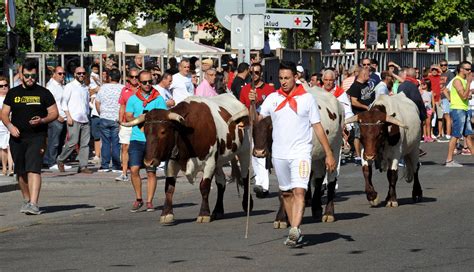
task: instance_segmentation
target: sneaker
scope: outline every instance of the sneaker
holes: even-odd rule
[[[146,202],[146,209],[147,207],[146,211],[148,212],[152,212],[156,210],[155,209],[152,203],[153,202]]]
[[[360,157],[356,157],[354,160],[355,165],[360,166],[362,165],[362,161]]]
[[[49,167],[49,170],[59,170],[58,164],[54,164],[53,166]],[[72,168],[72,166],[66,165],[63,166],[65,170],[68,170]]]
[[[23,206],[22,204],[20,211],[22,213],[26,213],[27,211],[27,209],[29,205],[29,201],[24,200],[26,201],[23,202]]]
[[[288,246],[293,248],[301,246],[302,237],[300,229],[296,227],[292,227],[289,232],[288,238],[285,240],[284,244]]]
[[[130,208],[130,212],[138,212],[143,205],[143,200],[138,200],[134,201],[134,202],[131,209]]]
[[[465,155],[472,155],[470,149],[466,148],[463,148],[462,151],[462,153],[460,154]]]
[[[119,181],[128,182],[129,180],[128,176],[123,174],[119,175],[121,176],[115,178],[115,181]]]
[[[107,168],[100,168],[99,167],[98,172],[111,172],[111,170]]]
[[[28,204],[25,208],[25,214],[30,215],[40,215],[42,213],[38,206],[37,205],[32,203],[28,203]]]
[[[95,156],[93,158],[88,161],[94,164],[99,164],[101,161],[99,157]]]
[[[84,168],[78,168],[78,173],[91,174],[94,172],[90,169],[86,167],[82,167]]]
[[[451,162],[446,162],[445,166],[448,167],[463,167],[463,165],[459,163],[454,160],[449,161]]]
[[[111,169],[112,173],[122,173],[122,170],[116,169],[112,169],[112,171]]]
[[[450,138],[450,137],[448,138],[445,134],[444,136],[438,137],[437,141],[440,142],[449,142]]]

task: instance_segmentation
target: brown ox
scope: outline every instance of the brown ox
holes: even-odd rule
[[[325,153],[317,138],[313,133],[312,165],[311,170],[310,183],[308,187],[307,195],[306,199],[311,199],[311,184],[315,185],[311,203],[313,218],[325,222],[332,222],[335,220],[334,209],[335,189],[337,178],[337,171],[332,172],[327,175],[328,182],[327,201],[323,215],[322,204],[322,184],[326,175],[325,160]],[[316,99],[320,113],[321,123],[325,131],[336,161],[339,160],[342,141],[342,131],[344,120],[344,111],[343,107],[333,95],[319,88],[307,88],[306,90],[313,95]],[[272,138],[272,122],[270,117],[265,117],[254,125],[254,145],[253,154],[257,157],[265,157],[271,155]],[[274,228],[287,228],[286,215],[283,206],[281,192],[280,195],[280,207],[274,222]]]
[[[414,179],[412,194],[412,198],[414,202],[418,202],[422,200],[422,191],[418,176],[419,166],[419,145],[421,134],[419,115],[416,105],[402,93],[394,96],[381,95],[374,102],[369,110],[346,120],[346,123],[358,122],[360,128],[361,142],[364,148],[362,157],[363,163],[362,169],[365,180],[365,188],[367,199],[372,206],[377,206],[380,201],[372,183],[372,163],[375,162],[376,169],[380,169],[380,171],[387,171],[387,178],[389,182],[389,190],[386,199],[386,207],[397,207],[396,185],[398,178],[398,163],[400,158],[404,158],[406,167],[405,176],[406,181],[410,182]]]
[[[234,177],[245,177],[244,180],[248,180],[248,168],[250,147],[244,126],[248,121],[248,112],[244,105],[237,100],[231,95],[221,95],[213,98],[189,97],[170,110],[153,110],[129,123],[128,125],[134,125],[144,122],[144,130],[146,137],[146,152],[144,162],[147,166],[152,165],[156,166],[163,161],[168,161],[167,168],[165,190],[166,197],[160,220],[164,224],[174,223],[174,216],[172,202],[178,171],[183,170],[189,182],[193,183],[197,173],[203,171],[203,177],[200,183],[200,189],[202,197],[202,202],[197,222],[201,223],[210,222],[211,217],[208,199],[213,176],[216,175],[216,182],[218,191],[216,205],[212,214],[212,219],[219,219],[224,215],[223,198],[226,182],[222,167],[226,163],[234,159],[237,154],[239,158],[242,174],[233,172]],[[247,210],[248,182],[239,181],[244,184],[244,197],[242,203],[243,209]],[[251,200],[250,211],[253,204]]]

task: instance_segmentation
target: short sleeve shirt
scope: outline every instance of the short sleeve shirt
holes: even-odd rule
[[[143,107],[143,102],[136,95],[132,95],[128,100],[126,107],[126,113],[132,113],[135,118],[144,113],[144,111],[149,111],[155,109],[162,109],[166,110],[167,108],[166,104],[162,96],[159,96],[155,99],[147,104],[146,107]],[[133,126],[130,140],[133,141],[133,140],[137,141],[146,142],[145,133],[137,126]]]
[[[356,80],[351,86],[347,92],[347,94],[351,97],[355,97],[362,104],[368,106],[375,100],[375,93],[373,88],[371,89],[367,83],[361,83]],[[363,110],[353,107],[353,110],[355,114],[362,112]]]
[[[120,84],[115,84],[109,83],[101,86],[99,92],[97,93],[96,100],[100,102],[100,117],[108,120],[117,121],[119,117],[119,110],[120,106],[118,102],[120,98],[122,89],[125,87]]]
[[[44,124],[34,127],[32,127],[29,123],[32,117],[37,116],[44,118],[48,114],[47,109],[56,103],[54,97],[49,90],[36,84],[30,89],[26,89],[21,85],[11,89],[7,94],[3,103],[11,107],[11,123],[19,129],[21,137],[37,136],[38,134],[47,135],[48,125]]]
[[[288,103],[278,111],[274,111],[286,98],[277,92],[273,92],[263,102],[260,113],[263,117],[271,116],[273,127],[272,138],[273,136],[272,155],[273,158],[282,159],[293,159],[310,156],[313,146],[312,141],[313,137],[312,124],[320,123],[320,116],[316,101],[312,94],[306,93],[302,95],[294,97],[297,103],[297,114],[292,110]]]

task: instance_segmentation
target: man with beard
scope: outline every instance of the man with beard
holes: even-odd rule
[[[254,89],[252,91],[252,84],[248,84],[243,87],[240,93],[240,101],[245,104],[247,108],[250,108],[251,101],[255,99],[256,109],[258,113],[260,111],[260,107],[266,97],[276,91],[272,85],[263,82],[262,77],[263,73],[261,63],[253,63],[250,68],[251,74],[251,80],[253,81],[253,85]],[[252,155],[252,164],[256,175],[255,178],[255,184],[254,191],[258,198],[265,198],[269,193],[269,180],[268,169],[266,169],[266,158],[257,158]]]
[[[61,153],[57,159],[58,168],[60,172],[65,172],[64,162],[73,152],[77,144],[79,144],[79,162],[78,173],[92,174],[92,170],[88,168],[87,169],[89,152],[90,128],[88,114],[89,116],[89,101],[90,99],[88,87],[85,82],[86,71],[85,71],[84,67],[76,67],[74,75],[75,79],[66,85],[62,102],[62,107],[67,117],[68,133],[69,139]]]
[[[36,62],[31,59],[27,59],[22,68],[22,84],[12,89],[7,93],[2,110],[2,120],[4,124],[8,129],[11,135],[9,142],[14,163],[14,170],[17,175],[20,188],[24,199],[24,203],[19,212],[31,215],[39,215],[41,212],[38,206],[38,200],[41,187],[41,171],[45,141],[48,129],[48,124],[58,118],[58,111],[54,97],[48,90],[36,84],[38,76]]]
[[[167,109],[165,101],[158,91],[152,87],[153,80],[150,72],[145,70],[139,73],[140,90],[135,93],[135,95],[131,96],[127,103],[125,116],[127,121],[131,121],[143,114],[154,109]],[[129,153],[129,162],[132,184],[136,195],[136,199],[133,203],[130,212],[138,212],[143,205],[142,192],[142,183],[139,172],[141,167],[142,167],[146,149],[146,138],[144,132],[137,126],[133,126],[130,140]],[[156,176],[156,167],[146,167],[147,179],[147,188],[146,211],[153,212],[155,209],[152,203],[157,185]]]

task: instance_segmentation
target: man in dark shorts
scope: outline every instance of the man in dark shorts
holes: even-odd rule
[[[23,65],[22,70],[22,84],[10,90],[5,97],[4,104],[2,111],[2,121],[8,129],[11,135],[9,143],[14,163],[14,171],[17,175],[20,188],[25,202],[21,208],[20,212],[31,215],[37,215],[42,214],[37,205],[41,186],[41,170],[48,128],[48,124],[58,118],[58,111],[54,97],[47,89],[36,84],[38,73],[37,63],[31,59],[27,59]]]

